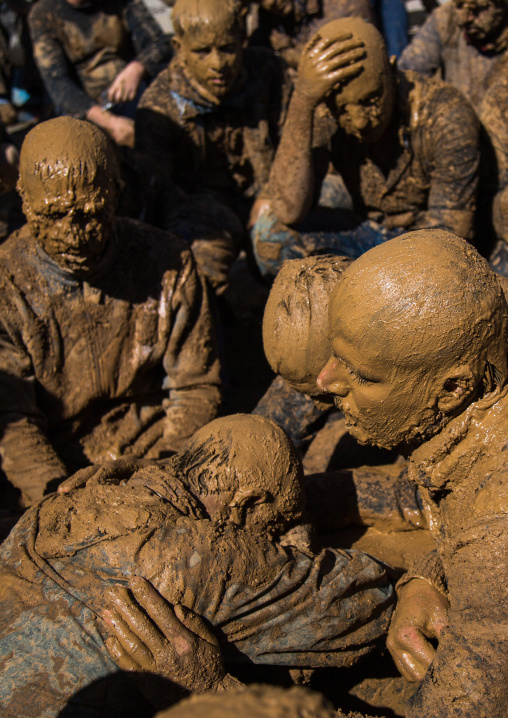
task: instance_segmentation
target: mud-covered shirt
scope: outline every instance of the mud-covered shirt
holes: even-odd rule
[[[441,432],[417,449],[411,457],[408,476],[418,487],[431,532],[438,546],[437,553],[418,563],[409,574],[424,577],[441,590],[446,590],[450,603],[447,627],[442,631],[434,660],[410,703],[406,714],[407,718],[476,718],[483,716],[501,718],[508,714],[508,604],[507,599],[508,553],[508,465],[507,460],[508,392],[506,387],[500,392],[492,393],[472,405]]]
[[[375,153],[376,143],[363,143],[333,127],[328,140],[329,157],[343,178],[353,201],[354,210],[360,215],[376,221],[388,229],[404,228],[408,230],[436,227],[472,240],[478,182],[479,158],[478,124],[473,108],[456,89],[438,80],[422,78],[416,73],[400,73],[397,78],[397,139],[393,151],[389,155],[389,166],[380,166]],[[318,134],[323,134],[323,128],[317,127]]]
[[[250,48],[243,52],[243,72],[235,87],[219,104],[215,105],[203,98],[187,77],[177,57],[158,76],[142,96],[136,114],[136,147],[151,158],[164,186],[170,179],[187,192],[213,191],[223,202],[240,211],[243,203],[248,208],[262,186],[267,182],[271,165],[280,136],[289,98],[291,83],[282,63],[276,55],[264,48]]]
[[[48,481],[67,476],[72,469],[124,455],[141,456],[164,450],[177,450],[194,431],[215,417],[220,398],[219,372],[214,333],[207,294],[189,249],[175,236],[132,220],[118,219],[114,236],[97,266],[82,279],[60,268],[37,244],[26,227],[10,237],[0,248],[0,290],[3,300],[0,322],[0,414],[2,467],[10,480],[25,491],[32,501],[39,499]]]
[[[112,482],[101,470],[66,494],[55,494],[27,512],[0,550],[0,708],[4,718],[53,718],[71,696],[75,696],[67,709],[74,718],[87,716],[76,692],[111,674],[124,681],[104,647],[106,630],[100,616],[107,603],[105,592],[111,584],[126,583],[130,575],[147,577],[166,599],[189,607],[212,624],[228,660],[260,664],[294,666],[348,666],[382,642],[393,607],[393,589],[381,564],[361,552],[325,548],[316,557],[231,524],[219,526],[207,517],[203,507],[183,482],[156,466],[128,477],[119,473]],[[110,687],[94,716],[137,716],[126,691],[123,697]],[[31,690],[33,700],[26,706],[27,690]]]
[[[34,56],[46,87],[57,109],[61,112],[79,118],[85,118],[87,111],[100,100],[101,95],[113,81],[118,73],[132,60],[137,60],[143,65],[148,75],[153,77],[170,58],[171,46],[142,0],[106,0],[102,2],[93,1],[85,6],[75,7],[65,0],[37,0],[29,16],[29,26],[34,48]]]

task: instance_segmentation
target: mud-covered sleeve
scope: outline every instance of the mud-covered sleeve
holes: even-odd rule
[[[433,96],[425,125],[422,147],[424,162],[427,166],[430,184],[426,210],[417,216],[413,229],[436,228],[451,232],[470,241],[474,233],[474,221],[478,185],[480,156],[478,130],[478,123],[473,108],[455,88],[444,86]]]
[[[508,555],[506,549],[508,530],[508,514],[503,514],[497,509],[488,517],[471,526],[460,535],[450,561],[446,563],[446,575],[450,601],[448,625],[442,632],[435,658],[419,688],[411,700],[406,714],[407,718],[477,718],[481,716],[505,716],[508,708],[508,616],[506,596],[506,578],[508,574]]]
[[[301,446],[304,440],[309,437],[316,428],[324,421],[331,411],[331,407],[326,408],[318,404],[309,396],[301,393],[289,386],[281,376],[277,376],[273,381],[254,409],[252,413],[271,419],[284,429],[296,446]]]
[[[130,0],[126,8],[127,23],[136,53],[136,59],[143,65],[150,76],[155,76],[165,62],[168,62],[171,56],[171,43],[169,37],[164,34],[144,3],[140,0]]]
[[[182,254],[182,265],[176,286],[169,285],[165,288],[166,300],[170,306],[173,318],[163,362],[166,376],[162,387],[168,391],[168,398],[162,402],[167,416],[161,447],[165,450],[177,451],[196,430],[216,417],[221,397],[218,354],[214,326],[205,282],[198,272],[190,252],[185,250]]]
[[[440,67],[442,58],[442,41],[440,36],[436,13],[434,11],[428,18],[409,44],[404,49],[398,61],[398,67],[402,70],[413,70],[427,76],[432,76],[436,70]]]
[[[18,306],[26,316],[30,311],[21,293],[8,288],[0,281],[0,290],[4,298],[4,302],[0,324],[0,450],[2,461],[2,468],[10,482],[21,490],[27,503],[32,503],[41,499],[44,491],[49,482],[65,478],[68,472],[54,450],[46,435],[47,419],[38,407],[36,397],[36,382],[31,358],[22,336],[20,329],[15,320],[18,315],[12,303],[6,302],[6,295],[14,293]],[[33,341],[37,341],[37,337],[33,336]]]
[[[164,564],[157,569],[150,558],[141,553],[140,558],[148,577],[163,595],[173,601],[177,600],[206,618],[217,631],[227,657],[234,660],[285,666],[348,666],[384,640],[393,607],[393,588],[382,565],[367,555],[357,551],[323,550],[315,558],[290,547],[283,547],[264,538],[227,526],[222,530],[213,529],[208,522],[201,522],[201,530],[194,524],[181,522],[174,534],[178,538],[165,553]]]
[[[397,464],[393,465],[371,467],[367,466],[349,470],[342,470],[306,475],[307,509],[318,532],[335,532],[351,524],[373,526],[385,531],[404,531],[426,527],[426,521],[421,508],[416,486],[407,479],[403,466]]]
[[[95,103],[80,86],[78,82],[58,36],[58,23],[55,17],[43,7],[36,3],[29,15],[28,22],[33,45],[33,51],[35,60],[46,88],[58,112],[67,114],[80,119],[84,119],[88,111]]]

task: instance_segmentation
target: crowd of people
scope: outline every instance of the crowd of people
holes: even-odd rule
[[[450,0],[441,4],[424,3],[412,34],[402,0],[167,0],[168,27],[162,28],[149,0],[11,0],[0,14],[0,121],[0,192],[14,206],[0,250],[0,648],[0,714],[6,718],[144,718],[159,717],[326,718],[353,710],[412,718],[504,718],[508,709],[507,612],[506,603],[508,516],[504,422],[508,420],[508,110],[508,4],[503,0]],[[320,471],[308,469],[309,445],[330,457]],[[342,677],[355,670],[356,704]],[[251,375],[247,397],[237,375]],[[319,678],[332,670],[334,690]],[[365,665],[379,672],[372,684]]]

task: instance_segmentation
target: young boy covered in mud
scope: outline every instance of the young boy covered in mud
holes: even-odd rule
[[[505,716],[508,708],[507,636],[508,609],[506,604],[508,509],[506,448],[508,376],[507,352],[508,310],[500,282],[485,260],[465,241],[442,231],[420,231],[397,238],[369,251],[347,269],[331,300],[329,319],[331,356],[317,380],[323,391],[335,393],[337,405],[345,415],[350,432],[358,441],[383,447],[401,446],[409,457],[408,478],[418,485],[428,523],[439,549],[417,562],[399,584],[397,608],[392,621],[388,645],[397,664],[407,678],[422,681],[406,711],[407,718]],[[429,640],[438,637],[440,642],[435,652]]]
[[[0,414],[2,467],[9,480],[23,492],[26,504],[40,499],[45,490],[81,467],[121,456],[156,458],[178,450],[195,430],[215,417],[220,401],[219,365],[215,347],[214,331],[206,292],[189,249],[173,235],[115,215],[120,188],[113,147],[103,132],[91,124],[63,116],[38,126],[29,133],[21,150],[19,183],[27,225],[1,245],[0,284],[3,301],[0,322]]]
[[[24,515],[0,549],[1,620],[0,639],[0,703],[3,717],[31,718],[56,716],[65,704],[73,718],[82,716],[80,700],[74,693],[108,678],[109,692],[95,695],[98,716],[109,716],[122,707],[124,716],[135,715],[124,681],[104,644],[108,629],[102,618],[104,609],[111,605],[107,589],[134,576],[147,578],[165,600],[185,607],[204,617],[215,629],[227,660],[300,667],[350,665],[378,644],[389,623],[394,593],[383,566],[363,553],[324,549],[317,556],[280,543],[278,538],[303,519],[304,498],[301,462],[285,433],[273,423],[260,417],[236,415],[216,420],[196,433],[179,453],[164,463],[125,461],[81,471],[56,494],[48,497]],[[34,699],[26,706],[27,690]],[[215,673],[210,675],[211,685],[217,680]]]
[[[283,64],[278,57],[265,48],[243,48],[245,37],[244,19],[245,9],[239,0],[177,0],[173,9],[175,57],[143,95],[136,114],[136,147],[153,159],[154,174],[159,174],[160,195],[152,221],[158,226],[171,228],[177,208],[171,196],[171,181],[206,202],[209,214],[223,216],[223,223],[228,222],[233,236],[239,237],[248,218],[251,205],[260,189],[267,181],[286,109],[291,85]]]
[[[149,77],[154,77],[171,56],[171,45],[141,0],[108,0],[98,3],[81,0],[38,0],[29,16],[29,24],[37,65],[57,112],[94,122],[108,133],[118,144],[134,146],[134,100]],[[116,107],[113,112],[106,108],[108,103]]]
[[[482,180],[480,184],[479,224],[483,237],[482,251],[491,251],[485,229],[494,229],[498,241],[489,260],[495,270],[508,277],[508,210],[508,73],[508,7],[504,0],[453,0],[435,9],[419,32],[401,56],[398,66],[403,70],[414,70],[429,77],[439,70],[444,80],[456,87],[470,100],[476,111],[483,129],[482,142]]]
[[[479,157],[477,121],[473,110],[457,90],[437,80],[428,80],[416,74],[397,72],[389,63],[382,37],[375,27],[357,18],[348,18],[325,25],[304,49],[282,137],[271,171],[268,191],[252,210],[254,252],[262,273],[274,277],[283,260],[324,248],[354,257],[406,229],[436,227],[449,230],[468,239],[473,237]],[[309,215],[330,161],[342,176],[353,201],[353,213],[343,210],[326,217]]]

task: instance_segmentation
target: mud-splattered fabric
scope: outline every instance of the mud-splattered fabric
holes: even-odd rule
[[[506,598],[506,587],[508,572],[508,554],[506,550],[508,531],[507,432],[508,422],[508,391],[506,387],[500,394],[493,394],[471,405],[466,412],[449,424],[446,429],[414,452],[411,458],[408,477],[418,485],[431,532],[438,546],[437,555],[428,557],[426,569],[420,561],[415,574],[427,577],[437,587],[445,586],[450,602],[448,626],[442,633],[435,659],[410,704],[407,718],[477,718],[481,716],[500,718],[508,712],[508,608]]]
[[[170,465],[146,468],[128,476],[117,474],[115,480],[86,477],[67,494],[52,495],[26,513],[0,550],[0,596],[2,600],[0,639],[0,705],[5,718],[52,718],[69,697],[95,677],[116,673],[104,647],[104,626],[99,616],[105,605],[104,592],[111,583],[124,582],[133,574],[147,577],[170,602],[179,602],[204,616],[216,629],[226,656],[232,660],[292,666],[347,666],[372,649],[382,638],[390,619],[394,592],[382,566],[363,553],[328,549],[314,557],[229,524],[219,526],[208,519],[200,503],[173,474]],[[115,691],[104,698],[106,708],[115,708]],[[34,699],[28,707],[20,697],[30,688]],[[48,680],[48,657],[55,657]],[[71,715],[81,718],[79,710]]]
[[[187,192],[197,193],[208,190],[216,194],[218,200],[234,209],[245,220],[252,202],[263,185],[267,182],[271,164],[279,138],[289,98],[291,83],[281,61],[271,52],[263,48],[251,48],[243,52],[243,71],[236,85],[220,104],[215,105],[203,98],[189,82],[177,57],[159,75],[142,96],[136,115],[136,147],[153,159],[154,173],[159,175],[162,206],[169,201],[164,192],[170,178]]]
[[[366,0],[306,0],[294,4],[293,12],[286,17],[281,17],[259,7],[259,26],[250,40],[251,44],[269,46],[282,57],[292,67],[296,70],[303,47],[322,26],[334,20],[346,17],[361,17],[368,22],[373,22],[374,18],[371,4]]]
[[[78,467],[120,456],[157,456],[166,451],[176,451],[195,430],[215,417],[220,399],[219,372],[214,332],[206,293],[190,252],[177,237],[132,220],[117,220],[115,234],[98,266],[82,280],[59,268],[36,244],[26,227],[8,239],[1,249],[0,283],[4,306],[0,322],[0,420],[3,469],[11,481],[23,490],[30,501],[38,500],[49,481],[63,478]]]
[[[34,6],[29,18],[29,24],[36,61],[46,87],[58,111],[84,120],[88,110],[99,101],[101,95],[127,63],[135,59],[144,66],[149,76],[154,77],[170,58],[171,48],[169,39],[165,37],[142,0],[106,0],[100,3],[92,2],[82,7],[74,7],[65,0],[39,0]]]

